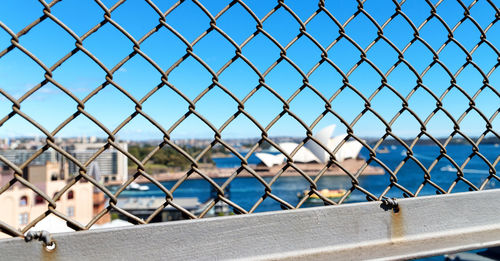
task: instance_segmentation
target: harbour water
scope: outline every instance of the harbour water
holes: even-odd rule
[[[229,199],[248,211],[264,194],[264,187],[256,178],[237,178],[232,181],[229,188]],[[293,205],[297,204],[299,200],[297,194],[309,189],[310,185],[304,178],[300,177],[281,177],[271,186],[273,194]],[[202,179],[187,180],[173,193],[174,197],[197,197],[200,202],[206,202],[211,196],[212,191],[210,183]],[[424,173],[416,162],[409,160],[397,174],[399,184],[414,193],[424,180]],[[457,172],[452,163],[445,158],[441,158],[435,168],[430,172],[431,180],[446,191],[457,177]],[[464,177],[478,187],[489,175],[488,166],[480,157],[474,156],[464,169]],[[383,175],[363,176],[358,178],[361,186],[376,196],[380,195],[390,183],[390,176],[387,172]],[[406,156],[406,150],[401,146],[392,146],[382,153],[377,154],[377,158],[381,160],[388,168],[394,170]],[[317,183],[319,189],[336,189],[340,188],[349,189],[351,185],[351,179],[347,176],[324,176]],[[427,146],[423,145],[414,147],[414,155],[427,169],[439,154],[439,148],[434,146]],[[447,154],[460,166],[472,152],[472,147],[467,145],[448,145]],[[143,197],[164,197],[163,192],[151,184],[147,185],[151,188],[147,191],[124,191],[119,197],[128,197],[132,196]],[[500,154],[500,148],[493,145],[480,145],[479,152],[492,164]],[[223,168],[239,166],[240,162],[237,157],[214,158],[217,167]],[[280,204],[271,198],[267,198],[257,207],[256,212],[268,211],[281,209]],[[366,195],[356,190],[345,203],[366,201]],[[469,186],[460,180],[452,192],[463,192],[469,190]],[[420,195],[429,195],[436,194],[436,189],[428,184],[423,189]],[[403,197],[402,191],[393,187],[386,196],[399,198]],[[486,188],[500,187],[500,183],[493,179],[487,183]],[[166,188],[170,189],[177,181],[162,182]],[[260,161],[252,155],[249,159],[249,164],[256,164]],[[368,158],[368,151],[364,148],[359,155],[363,158]],[[226,179],[216,179],[217,183],[222,184]],[[273,178],[267,177],[263,179],[268,182]],[[500,171],[500,166],[496,165],[496,171]],[[379,166],[375,162],[372,166]]]

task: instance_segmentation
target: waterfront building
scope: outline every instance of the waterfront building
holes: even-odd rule
[[[294,162],[299,163],[326,163],[329,159],[329,153],[326,152],[325,149],[313,141],[309,141],[297,151],[293,157]],[[331,153],[344,140],[347,135],[345,134],[331,138],[335,129],[336,125],[331,125],[322,129],[314,135],[314,138],[326,147]],[[344,142],[334,155],[337,161],[341,162],[347,159],[356,159],[362,148],[362,145],[358,140]],[[272,166],[282,164],[286,157],[282,154],[273,154],[260,152],[255,154],[267,168]],[[287,154],[291,154],[295,150],[299,143],[289,142],[278,143],[279,145]]]

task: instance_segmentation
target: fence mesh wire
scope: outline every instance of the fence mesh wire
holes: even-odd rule
[[[200,0],[178,1],[163,12],[152,0],[145,0],[159,21],[139,38],[135,37],[116,21],[113,14],[128,1],[121,0],[110,6],[96,0],[104,19],[95,21],[95,26],[80,36],[52,12],[62,1],[55,0],[49,3],[41,1],[40,16],[16,33],[0,18],[0,28],[10,36],[10,44],[0,52],[0,66],[9,66],[5,60],[6,55],[16,50],[35,62],[43,71],[39,83],[18,98],[1,88],[0,93],[5,99],[1,102],[11,104],[13,109],[0,120],[0,127],[13,118],[20,116],[45,135],[44,146],[21,164],[17,164],[0,155],[0,160],[13,171],[10,181],[0,188],[0,194],[19,184],[32,190],[48,203],[47,211],[19,229],[0,221],[0,231],[13,236],[21,236],[51,213],[65,220],[74,230],[87,230],[112,210],[118,212],[137,224],[150,223],[166,206],[171,206],[190,218],[202,218],[219,202],[224,202],[237,214],[253,213],[265,199],[275,201],[284,209],[294,209],[302,207],[309,197],[316,196],[326,205],[343,204],[351,194],[358,193],[370,200],[383,200],[391,190],[398,190],[406,197],[418,197],[424,188],[429,186],[439,194],[451,193],[458,184],[463,184],[475,191],[485,189],[492,180],[500,181],[496,170],[500,157],[497,148],[492,157],[485,157],[479,147],[484,138],[500,139],[498,129],[494,129],[493,123],[499,112],[499,92],[490,79],[499,65],[500,54],[497,49],[500,12],[494,1],[450,1],[460,6],[460,12],[453,13],[454,21],[446,21],[439,8],[447,1],[420,1],[416,4],[429,10],[423,19],[412,19],[405,11],[406,1],[391,1],[389,15],[382,21],[365,8],[365,1],[356,1],[354,9],[344,21],[340,22],[326,1],[319,1],[314,11],[306,17],[299,15],[287,1],[280,0],[263,15],[258,15],[242,0],[231,1],[214,14]],[[56,195],[49,195],[23,177],[23,170],[48,149],[56,150],[68,161],[78,166],[78,171]],[[51,131],[23,111],[23,103],[47,84],[53,84],[77,104],[73,114]],[[55,137],[64,128],[77,118],[86,118],[107,134],[106,144],[86,161],[79,161],[57,143]],[[81,180],[87,180],[97,189],[105,194],[108,200],[105,208],[86,224],[82,224],[57,208],[59,199]],[[20,42],[36,28],[50,21],[54,23],[74,39],[75,47],[52,64],[46,64]],[[102,69],[102,83],[82,99],[56,80],[52,74],[78,54],[89,58]],[[118,207],[119,195],[135,180],[142,177],[164,192],[164,203],[146,219],[142,219]],[[116,190],[112,191],[88,174],[92,162],[105,151],[113,148],[126,156],[136,167],[135,173]],[[104,89],[116,89],[133,103],[134,111],[112,130],[86,109],[87,102]],[[137,158],[121,147],[116,138],[120,131],[138,116],[144,118],[163,135],[162,141],[145,157]],[[142,97],[136,97],[114,80],[114,75],[134,57],[140,57],[158,71],[157,85]],[[129,40],[131,45],[128,54],[111,67],[86,48],[86,40],[105,26],[110,26]],[[190,168],[170,187],[166,187],[147,171],[145,165],[163,147],[171,147],[190,162]],[[216,193],[204,210],[196,215],[175,203],[173,194],[190,176],[198,176],[209,183]],[[213,131],[212,142],[194,157],[171,139],[171,133],[187,119],[195,117]],[[143,109],[143,104],[165,87],[188,104],[182,116],[171,125],[165,126]],[[176,61],[167,67],[159,66],[165,62],[150,57],[141,47],[161,29],[169,30],[185,47],[185,53]],[[169,76],[189,59],[193,60],[211,75],[211,82],[207,82],[195,98],[191,98],[169,80]],[[200,160],[216,146],[222,146],[238,158],[241,164],[222,183],[215,180],[200,166]],[[208,19],[202,32],[192,42],[169,23],[169,18],[174,10],[193,3]],[[261,195],[252,204],[252,208],[244,208],[228,197],[226,189],[242,173],[247,173],[262,185]],[[216,92],[235,101],[236,105],[228,118],[218,127],[198,110],[198,103],[205,95]],[[260,137],[248,152],[243,153],[229,144],[223,131],[241,118],[249,120],[260,131]],[[251,155],[259,151],[261,145],[266,142],[286,156],[285,162],[269,179],[263,178],[248,161]],[[214,34],[235,51],[220,68],[214,68],[197,54],[197,43]],[[283,117],[290,117],[303,129],[304,137],[292,152],[288,153],[268,133]],[[233,93],[235,89],[220,82],[220,75],[239,62],[252,71],[257,84],[242,98]],[[308,182],[308,190],[296,204],[288,202],[273,192],[273,185],[288,171],[293,171]],[[256,27],[243,41],[237,41],[219,26],[219,20],[236,7],[248,14],[237,19],[246,19]],[[261,92],[268,92],[282,108],[266,125],[246,110],[247,101]],[[302,80],[302,84],[290,95],[285,96],[268,84],[267,77],[282,64],[289,65]],[[321,193],[318,184],[329,168],[338,168],[350,181],[345,194],[334,201]],[[326,117],[332,117],[340,123],[338,128],[345,128],[347,135],[332,151],[314,136],[319,122]],[[307,142],[314,143],[327,152],[327,162],[312,173],[294,160],[294,157]],[[368,153],[368,157],[354,172],[334,157],[339,149],[350,140],[357,140]],[[252,57],[246,56],[245,47],[260,37],[279,50],[271,65],[264,68],[255,65]],[[312,92],[315,97],[310,103],[320,103],[324,108],[310,124],[303,121],[291,104],[303,92]],[[290,41],[283,42],[266,30],[267,21],[278,13],[284,13],[291,18],[290,25],[296,30]],[[329,96],[315,88],[309,77],[325,66],[342,79]],[[362,99],[363,107],[355,117],[348,119],[336,110],[332,104],[347,91]],[[359,182],[362,172],[370,166],[381,167],[386,174],[377,178],[385,179],[386,189],[377,194]],[[376,118],[384,134],[369,143],[356,132],[356,124],[368,115]],[[351,76],[362,66],[372,69],[380,79],[373,91],[368,93],[351,81]],[[395,168],[388,167],[380,155],[380,151],[389,139],[405,149],[400,162]],[[387,79],[401,66],[412,72],[412,88],[406,93]],[[440,139],[428,131],[428,125],[439,113],[452,123],[446,139]],[[375,108],[372,103],[380,93],[389,93],[398,106],[389,118]],[[338,65],[344,58],[332,55],[331,50],[341,43],[357,52],[354,64],[345,70]],[[437,155],[429,163],[424,163],[414,154],[414,147],[424,139],[439,149]],[[454,170],[447,186],[435,182],[431,173],[438,163],[445,159]],[[367,31],[372,29],[374,38],[365,43],[359,43],[350,34],[350,24],[362,18]],[[409,139],[400,138],[393,129],[402,116],[417,121],[415,134]],[[396,45],[385,29],[393,23],[405,24],[410,39],[403,45]],[[289,54],[289,49],[300,45],[300,52],[318,54],[313,66],[306,68],[299,66]],[[407,164],[416,164],[419,170],[414,179],[416,189],[411,189],[399,182],[398,175]],[[457,79],[465,70],[473,70],[481,76],[474,93],[459,85]],[[422,57],[429,54],[430,60],[423,68],[415,68],[405,55],[414,45],[421,45]],[[471,148],[462,163],[448,153],[449,145],[458,137]],[[480,183],[472,182],[465,170],[472,159],[480,159],[486,172]],[[439,92],[429,86],[424,77],[436,67],[440,69],[440,76],[450,82]],[[482,132],[476,138],[466,134],[460,125],[471,114],[481,122]],[[448,96],[455,91],[461,96],[465,109],[456,117],[444,104]],[[438,45],[433,45],[420,34],[430,23],[437,23],[445,29],[431,36],[445,39]],[[417,113],[412,99],[414,95],[424,96],[434,104],[427,115]],[[440,59],[442,53],[453,44],[466,59],[453,61],[452,66]],[[454,35],[466,23],[471,24],[470,33],[474,43],[468,49]],[[376,61],[371,58],[380,43],[387,44],[395,54],[394,58],[387,57]],[[493,64],[486,66],[473,59],[475,52],[486,48],[495,59]],[[485,92],[494,99],[493,110],[484,113],[476,101]],[[326,17],[329,21],[320,32],[311,33],[307,26],[320,16]],[[477,4],[489,11],[479,22],[471,14]],[[329,43],[317,40],[319,34],[338,35]],[[301,45],[300,41],[306,41],[311,45]],[[390,61],[390,66],[381,65]],[[472,35],[479,35],[476,40]]]

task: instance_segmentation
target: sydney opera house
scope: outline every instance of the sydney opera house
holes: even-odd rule
[[[321,163],[326,164],[330,157],[328,153],[319,145],[313,141],[308,141],[305,145],[300,148],[292,158],[295,163]],[[332,138],[336,125],[331,125],[322,129],[314,135],[314,138],[326,147],[332,153],[341,143],[346,138],[347,134],[336,136]],[[357,159],[359,153],[362,148],[362,144],[356,140],[344,142],[334,155],[335,159],[339,162],[342,162],[347,159]],[[284,154],[259,153],[254,154],[260,159],[263,165],[270,168],[276,165],[281,165],[286,158]],[[298,145],[297,143],[287,142],[279,144],[283,151],[290,155],[295,150]]]

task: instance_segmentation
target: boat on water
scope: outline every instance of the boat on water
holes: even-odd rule
[[[343,189],[323,189],[319,191],[322,196],[327,198],[331,200],[335,200],[339,199],[344,196],[347,192],[347,190]],[[317,194],[314,194],[310,195],[306,201],[306,202],[315,203],[322,203],[323,201]],[[309,194],[309,191],[305,191],[296,195],[300,198],[303,198]]]
[[[389,148],[387,147],[382,147],[384,148],[377,149],[376,152],[378,153],[385,154],[390,152]]]
[[[126,188],[126,190],[144,191],[148,191],[149,190],[149,186],[145,185],[141,185],[135,182],[133,182],[129,184]]]

